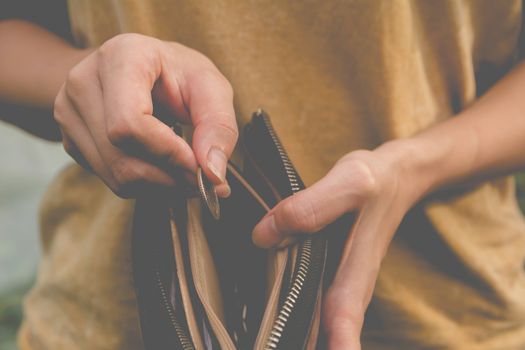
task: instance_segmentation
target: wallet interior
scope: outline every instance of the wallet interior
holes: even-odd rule
[[[278,251],[261,249],[252,244],[251,233],[254,227],[269,209],[269,205],[234,167],[230,165],[227,177],[233,193],[228,199],[221,200],[221,219],[215,220],[197,197],[187,201],[187,220],[177,221],[172,214],[172,234],[175,256],[183,256],[182,251],[187,250],[186,259],[177,259],[177,273],[172,276],[178,280],[179,291],[171,294],[180,293],[190,332],[194,339],[199,338],[196,342],[203,342],[207,348],[234,349],[262,348],[262,340],[267,337],[278,306],[281,287],[289,253],[287,249]],[[197,299],[191,300],[188,282],[189,271]],[[260,345],[256,344],[258,334]],[[172,282],[172,286],[178,285]]]
[[[136,201],[132,240],[133,271],[143,340],[146,349],[265,349],[314,348],[318,337],[322,293],[327,252],[326,234],[307,236],[295,245],[282,250],[260,249],[252,243],[251,235],[254,228],[267,211],[283,198],[293,194],[304,186],[283,149],[267,117],[262,111],[258,111],[244,130],[245,161],[242,172],[229,163],[227,178],[232,190],[229,198],[220,201],[221,215],[219,220],[215,220],[200,198],[177,197],[169,199],[153,196]]]

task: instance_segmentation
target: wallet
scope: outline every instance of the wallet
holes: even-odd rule
[[[220,200],[220,218],[216,218],[200,196],[183,195],[172,198],[147,197],[136,199],[132,233],[132,259],[133,275],[144,349],[314,349],[322,344],[321,309],[323,292],[333,275],[334,263],[327,262],[328,242],[339,225],[332,225],[313,235],[298,235],[301,239],[289,247],[282,249],[262,249],[255,246],[250,238],[253,228],[267,212],[281,200],[303,189],[304,185],[281,143],[266,112],[258,110],[243,130],[242,146],[244,157],[242,170],[229,162],[226,176],[231,189],[230,197]],[[336,261],[342,245],[339,241],[330,252],[331,261]]]

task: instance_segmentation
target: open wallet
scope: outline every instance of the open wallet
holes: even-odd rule
[[[321,304],[323,290],[332,276],[343,242],[336,242],[327,262],[329,236],[344,236],[339,232],[321,232],[311,235],[301,235],[298,242],[284,249],[260,249],[252,243],[251,234],[254,227],[267,212],[281,200],[304,188],[303,183],[279,140],[267,114],[259,109],[244,129],[243,140],[244,163],[242,170],[229,163],[226,177],[232,190],[229,198],[220,200],[220,215],[211,211],[203,196],[183,195],[167,200],[152,196],[136,199],[132,233],[132,266],[144,349],[313,349],[322,347]],[[337,231],[340,225],[330,225],[322,231]]]

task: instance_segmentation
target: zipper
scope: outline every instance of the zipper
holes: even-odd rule
[[[175,311],[168,298],[167,290],[161,278],[159,269],[156,269],[155,272],[157,285],[159,289],[162,301],[162,303],[170,321],[172,326],[175,330],[178,339],[180,344],[180,349],[185,350],[194,350],[195,348],[193,344],[188,335],[187,329],[182,326],[181,322],[177,319]]]
[[[275,146],[279,155],[287,176],[292,194],[293,194],[301,190],[302,185],[299,184],[297,171],[291,162],[288,155],[284,149],[269,119],[268,115],[264,113],[260,108],[255,114],[262,119],[271,138],[273,143]]]
[[[279,311],[270,332],[270,335],[265,346],[265,350],[273,350],[277,348],[292,313],[297,304],[299,298],[305,281],[308,276],[311,254],[311,239],[306,239],[301,246],[298,261],[299,267],[296,276],[292,281],[291,286]]]
[[[285,347],[290,348],[288,342],[294,337],[304,337],[302,344],[304,348],[310,327],[310,320],[308,324],[304,323],[305,319],[297,315],[308,316],[309,310],[301,310],[301,302],[305,303],[309,296],[309,305],[305,308],[313,310],[311,303],[314,297],[314,307],[316,301],[323,272],[326,254],[326,240],[318,235],[317,237],[308,237],[299,243],[297,256],[292,277],[287,291],[279,308],[268,338],[264,347],[265,350],[274,350],[279,348],[287,334],[289,335]],[[254,115],[261,118],[279,155],[287,177],[291,194],[295,194],[304,187],[295,168],[291,162],[278,137],[267,115],[260,108]],[[290,329],[290,321],[293,317],[296,330],[301,327],[306,328],[306,334],[295,334]],[[296,324],[301,320],[301,326]]]
[[[304,348],[311,328],[312,317],[318,298],[318,294],[320,290],[326,255],[326,238],[318,234],[303,239],[297,246],[297,256],[292,271],[292,276],[278,306],[277,314],[273,321],[270,333],[264,345],[264,350],[270,350],[296,348]],[[296,193],[304,188],[301,180],[288,155],[284,149],[267,115],[260,108],[254,115],[263,122],[264,128],[267,132],[275,149],[286,176],[281,177],[288,179],[283,189],[286,193],[285,197]],[[157,286],[161,297],[161,301],[177,337],[181,350],[191,350],[195,349],[186,326],[185,320],[179,320],[168,295],[168,290],[163,282],[159,266],[155,266],[155,270]]]
[[[177,300],[172,305],[170,295],[170,276],[174,273],[175,263],[170,227],[165,210],[169,204],[162,198],[149,197],[137,198],[132,228],[132,245],[133,280],[135,287],[139,314],[140,326],[145,349],[171,349],[194,350],[195,346],[191,338],[184,313],[175,312],[175,305],[181,305],[181,293],[175,293]],[[180,289],[180,285],[174,285],[174,288]]]

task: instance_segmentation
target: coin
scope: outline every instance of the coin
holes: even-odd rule
[[[197,170],[197,181],[200,194],[201,198],[206,204],[212,216],[217,220],[220,218],[220,207],[218,197],[214,186],[206,177],[203,173],[200,166]]]

